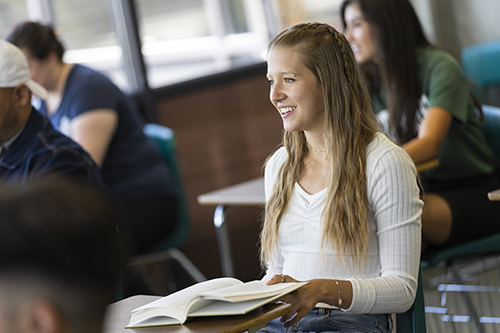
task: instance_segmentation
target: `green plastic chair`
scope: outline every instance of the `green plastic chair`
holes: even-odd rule
[[[189,216],[181,174],[177,157],[177,144],[174,132],[169,128],[158,124],[150,123],[144,126],[143,131],[147,137],[151,139],[158,148],[166,163],[169,167],[173,176],[179,200],[179,219],[176,230],[158,243],[153,244],[142,253],[133,257],[129,262],[129,266],[136,266],[143,267],[142,273],[149,274],[148,270],[144,269],[145,265],[155,262],[159,262],[172,260],[178,263],[191,278],[195,282],[200,282],[207,279],[188,258],[178,249],[186,242],[190,229],[190,223]],[[177,290],[176,283],[171,281],[169,289]],[[160,290],[166,289],[161,287]]]
[[[500,107],[493,106],[489,105],[483,105],[483,110],[484,118],[482,123],[482,127],[486,137],[486,139],[492,149],[500,160]],[[497,66],[500,68],[500,59]]]
[[[421,260],[421,269],[426,270],[443,264],[444,272],[443,276],[449,277],[450,280],[440,286],[441,290],[450,284],[461,286],[466,286],[457,265],[462,265],[465,263],[479,262],[500,254],[500,233],[462,244],[424,254]],[[483,105],[483,111],[484,117],[482,125],[487,141],[492,149],[500,160],[500,108],[487,105]],[[481,322],[480,314],[475,304],[471,299],[467,291],[484,290],[484,286],[474,289],[475,287],[468,286],[460,291],[469,315],[474,326],[475,332],[480,332],[484,331],[484,326]],[[498,293],[500,286],[495,286],[492,290],[496,288]],[[484,295],[491,296],[488,292],[483,292]],[[480,212],[478,212],[478,218],[480,218]]]
[[[461,61],[466,77],[479,88],[479,91],[473,88],[473,90],[480,99],[485,103],[490,103],[495,104],[500,102],[500,41],[493,41],[474,45],[463,48],[461,52]]]
[[[164,249],[168,244],[168,247],[178,247],[184,244],[189,234],[190,228],[189,216],[181,174],[177,158],[177,142],[174,133],[170,128],[154,123],[150,123],[143,126],[143,131],[147,137],[151,139],[158,148],[172,174],[175,185],[179,198],[179,210],[178,227],[175,232],[158,244],[152,244],[151,247],[146,250],[146,252],[153,252]]]

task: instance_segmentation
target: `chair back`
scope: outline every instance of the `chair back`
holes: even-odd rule
[[[483,112],[484,118],[482,123],[482,127],[486,137],[487,142],[500,160],[500,108],[495,106],[487,105],[483,105]]]
[[[414,303],[410,309],[407,312],[396,315],[396,332],[400,332],[407,333],[405,332],[420,333],[426,333],[425,307],[424,298],[422,279],[421,271],[419,270],[417,291]]]
[[[494,86],[500,86],[500,41],[495,41],[491,42],[478,44],[463,48],[461,52],[461,61],[465,76],[482,90],[478,95],[484,102],[484,95],[488,89]]]
[[[145,135],[151,139],[159,150],[170,170],[175,184],[178,195],[179,214],[177,227],[175,231],[166,238],[157,244],[153,244],[150,248],[146,249],[146,252],[153,252],[173,247],[180,247],[186,240],[188,236],[190,227],[188,210],[185,195],[183,183],[177,156],[177,142],[174,132],[169,128],[158,124],[148,123],[142,128]]]

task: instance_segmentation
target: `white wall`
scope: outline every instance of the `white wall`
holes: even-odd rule
[[[471,45],[496,40],[500,40],[500,0],[411,0],[429,38],[432,42],[447,49],[458,58],[462,48]]]

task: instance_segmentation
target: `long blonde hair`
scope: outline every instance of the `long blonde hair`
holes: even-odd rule
[[[366,176],[366,147],[373,139],[377,130],[377,123],[371,107],[370,97],[358,71],[351,48],[343,35],[327,24],[315,23],[306,23],[289,27],[277,35],[269,44],[268,52],[275,48],[283,48],[299,54],[301,61],[315,76],[322,92],[325,118],[324,141],[330,163],[327,197],[322,215],[323,231],[321,247],[334,246],[338,256],[348,253],[362,258],[361,263],[366,257],[368,238],[368,208]],[[265,220],[261,236],[261,261],[264,266],[269,263],[276,246],[280,221],[291,199],[293,186],[299,179],[308,150],[304,131],[285,132],[283,142],[288,154],[287,159],[279,170],[277,180],[265,209]]]

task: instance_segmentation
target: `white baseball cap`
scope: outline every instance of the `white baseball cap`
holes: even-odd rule
[[[23,52],[16,46],[11,43],[4,40],[0,40],[0,88],[11,88],[16,87],[21,84],[25,84],[31,92],[42,99],[45,99],[47,95],[46,89],[31,79],[29,66],[26,58]]]

